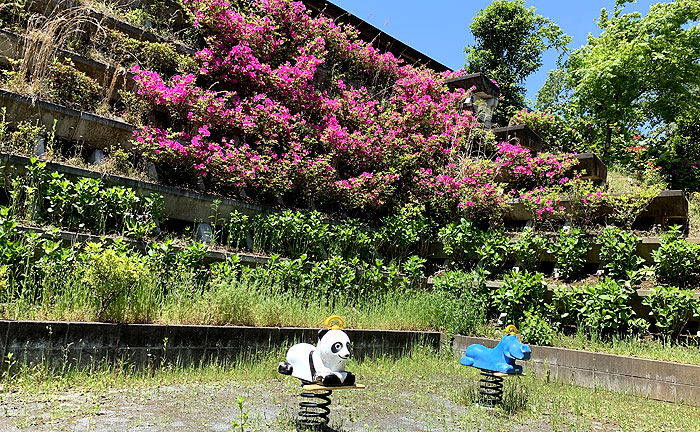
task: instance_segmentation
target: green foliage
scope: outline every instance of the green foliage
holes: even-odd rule
[[[46,128],[37,121],[33,122],[25,120],[19,121],[15,127],[11,129],[9,123],[5,122],[5,116],[6,108],[2,107],[2,126],[0,126],[0,147],[4,151],[18,154],[34,156],[39,138],[46,135]]]
[[[689,242],[682,237],[681,226],[671,226],[668,231],[662,234],[660,247],[652,253],[655,263],[656,275],[661,280],[682,287],[690,286],[700,280],[700,245]]]
[[[557,312],[555,316],[564,324],[571,323],[576,324],[579,328],[597,335],[628,332],[639,332],[648,329],[648,323],[641,318],[637,317],[631,305],[633,291],[630,287],[612,279],[604,279],[597,284],[570,287],[562,286],[555,289],[553,295],[553,304]]]
[[[481,231],[473,225],[472,221],[461,217],[460,222],[453,222],[441,228],[438,233],[438,238],[443,244],[443,249],[446,254],[451,256],[454,261],[459,262],[469,258],[476,250],[480,241]]]
[[[506,275],[502,284],[491,294],[491,302],[494,308],[504,317],[501,321],[518,326],[527,312],[535,314],[541,314],[544,307],[544,295],[547,285],[541,273],[536,272],[532,273],[526,270],[518,271],[513,270]]]
[[[53,172],[49,175],[41,189],[43,204],[42,220],[71,229],[89,230],[104,233],[114,229],[120,233],[138,238],[142,238],[155,232],[158,228],[159,221],[163,218],[163,203],[161,195],[139,196],[131,188],[120,186],[106,187],[101,179],[80,178],[74,181],[67,178],[62,174]]]
[[[643,298],[642,303],[651,308],[651,313],[655,320],[656,327],[663,336],[668,338],[675,339],[679,336],[691,318],[697,317],[700,313],[700,301],[694,298],[695,290],[684,290],[673,287],[658,286],[652,289],[647,296]]]
[[[645,260],[636,254],[637,248],[640,238],[631,232],[612,227],[607,227],[602,232],[598,238],[600,245],[600,251],[599,255],[601,263],[606,270],[608,275],[618,280],[625,279],[630,279],[635,280],[639,267]]]
[[[558,87],[565,104],[560,111],[568,120],[582,119],[593,132],[591,145],[587,151],[594,151],[605,157],[628,146],[629,138],[639,130],[668,125],[697,98],[697,89],[700,82],[700,27],[697,23],[700,18],[700,6],[696,0],[678,0],[651,5],[647,15],[643,16],[639,13],[623,13],[626,1],[618,1],[612,14],[603,8],[598,24],[602,32],[599,37],[589,36],[587,45],[573,51],[566,65],[566,82],[565,86],[547,85],[548,89]],[[557,106],[544,106],[555,111]],[[558,98],[547,97],[550,102]],[[555,73],[553,79],[561,78]]]
[[[138,297],[133,295],[134,291],[149,280],[146,262],[141,256],[112,248],[105,248],[103,244],[93,243],[88,243],[84,251],[80,256],[76,270],[81,276],[81,280],[95,305],[97,319],[105,321],[122,321],[127,315],[131,309],[144,305],[134,305],[133,300]]]
[[[552,343],[556,334],[556,329],[539,314],[528,311],[526,311],[524,315],[524,319],[519,329],[522,341],[524,343],[546,346],[552,345]]]
[[[561,230],[557,239],[549,246],[548,253],[553,254],[556,258],[560,276],[565,279],[570,279],[578,272],[583,269],[586,259],[586,254],[591,248],[590,242],[586,239],[584,231],[578,228],[567,229],[566,227]]]
[[[547,239],[543,237],[536,235],[534,229],[530,228],[526,228],[519,236],[517,240],[514,244],[514,250],[515,254],[525,270],[534,271],[540,263],[541,255],[547,248]]]
[[[63,63],[54,59],[48,68],[49,72],[48,77],[49,92],[53,101],[59,104],[85,111],[94,111],[102,98],[101,88],[97,82],[82,72],[78,71],[73,63],[70,59],[64,59]]]
[[[196,65],[194,60],[191,56],[180,54],[170,43],[142,41],[132,38],[118,31],[105,29],[96,35],[96,44],[103,50],[120,63],[137,64],[141,67],[152,71],[156,71],[166,75],[173,75],[180,72],[187,73],[196,71]]]
[[[532,111],[525,108],[515,113],[515,114],[510,120],[509,125],[525,125],[541,137],[548,147],[543,150],[547,151],[562,151],[566,152],[575,150],[578,139],[578,134],[557,115],[544,112]]]
[[[632,225],[641,212],[644,211],[649,204],[659,194],[659,186],[650,186],[643,189],[638,189],[630,193],[615,195],[609,195],[606,199],[613,212],[609,215],[609,219],[617,225],[627,229],[631,229]]]
[[[489,6],[477,12],[470,27],[475,40],[475,45],[466,47],[467,58],[465,67],[468,72],[483,71],[498,82],[503,99],[498,109],[505,119],[509,118],[518,110],[525,106],[523,82],[526,78],[541,67],[543,52],[553,47],[562,54],[570,40],[555,23],[548,18],[535,13],[535,7],[526,8],[524,0],[494,0]]]
[[[476,253],[479,259],[478,266],[482,268],[491,275],[497,275],[502,269],[506,261],[513,254],[513,246],[511,243],[510,238],[505,235],[502,229],[482,232],[479,246],[476,249]]]
[[[449,271],[435,277],[433,291],[430,295],[430,303],[424,306],[430,309],[430,313],[434,318],[436,328],[444,329],[452,333],[467,335],[476,333],[483,325],[486,313],[485,288],[485,279],[483,274],[478,272],[469,273],[458,271]]]
[[[691,105],[675,119],[675,123],[662,144],[661,151],[657,162],[663,169],[666,179],[670,184],[672,189],[682,189],[688,191],[700,191],[700,145],[700,126],[700,107]]]
[[[401,209],[397,212],[381,219],[381,225],[377,232],[376,240],[379,242],[379,250],[382,251],[384,256],[395,257],[400,259],[407,256],[412,252],[422,251],[426,250],[432,234],[435,225],[433,221],[426,217],[420,209],[408,206]]]

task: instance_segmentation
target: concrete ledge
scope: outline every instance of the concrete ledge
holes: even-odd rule
[[[532,345],[532,361],[523,363],[526,369],[540,377],[546,377],[553,380],[585,387],[598,388],[644,396],[654,399],[700,406],[700,366],[601,353]],[[475,343],[494,348],[499,340],[461,336],[455,336],[451,342],[453,352],[462,356],[467,346]]]
[[[688,200],[682,190],[662,190],[647,206],[639,215],[635,221],[635,223],[657,224],[666,227],[675,224],[686,225],[688,217]],[[508,221],[518,221],[523,222],[533,220],[533,215],[529,212],[521,199],[517,198],[509,201],[510,208],[503,218]],[[600,207],[598,211],[594,216],[599,217],[612,213],[612,209],[609,205],[605,204]],[[569,208],[569,200],[562,200],[560,205]]]
[[[18,364],[48,362],[55,365],[82,366],[98,361],[123,360],[138,366],[159,365],[167,361],[184,365],[214,362],[235,361],[242,356],[266,352],[298,342],[316,343],[318,328],[223,326],[210,326],[69,322],[29,321],[0,321],[0,353],[5,360],[10,352]],[[427,345],[437,350],[440,346],[440,333],[380,330],[366,330],[346,329],[353,344],[353,354],[358,357],[386,355],[402,355],[417,344]],[[7,363],[1,362],[0,369],[7,368]]]
[[[545,143],[542,138],[526,125],[514,125],[503,127],[495,128],[490,131],[494,133],[497,140],[502,141],[506,141],[515,140],[523,147],[533,151],[538,151],[542,150]]]
[[[50,132],[56,120],[55,133],[57,138],[68,141],[84,143],[87,147],[104,148],[112,144],[119,145],[128,150],[131,146],[130,141],[133,137],[134,125],[77,110],[4,90],[0,90],[0,107],[6,107],[6,121],[15,124],[21,121],[38,121]]]
[[[496,98],[500,96],[500,88],[481,72],[478,72],[448,79],[443,81],[443,82],[451,92],[459,88],[466,90],[476,87],[472,93],[482,99]]]

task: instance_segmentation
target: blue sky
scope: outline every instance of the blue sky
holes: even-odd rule
[[[403,0],[329,0],[332,2],[398,39],[453,69],[458,69],[464,66],[464,46],[474,42],[468,27],[477,11],[489,5],[492,0],[437,0],[429,1]],[[576,48],[585,45],[588,34],[598,35],[600,31],[596,23],[602,8],[613,11],[615,0],[526,0],[527,7],[534,6],[539,14],[549,17],[562,28],[565,33],[573,38],[569,48]],[[544,82],[547,72],[555,66],[556,55],[553,51],[544,56],[544,64],[541,69],[526,80],[527,97],[534,100],[536,93]],[[659,2],[651,0],[640,0],[626,6],[625,12],[637,11],[647,14],[650,5]]]

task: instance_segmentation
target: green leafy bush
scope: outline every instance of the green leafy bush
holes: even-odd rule
[[[547,242],[546,238],[536,235],[532,228],[527,228],[522,232],[513,246],[515,255],[521,263],[523,268],[529,271],[535,271],[540,262],[541,255],[547,248]]]
[[[188,73],[196,71],[196,63],[192,57],[178,52],[175,47],[168,43],[143,41],[132,38],[118,31],[105,29],[96,35],[96,43],[99,49],[121,63],[136,64],[146,69],[160,72],[167,75],[172,75],[179,72]]]
[[[381,226],[377,231],[376,240],[379,244],[379,248],[383,255],[387,257],[393,257],[401,259],[413,253],[421,251],[425,251],[430,240],[434,227],[434,223],[414,207],[406,207],[393,214],[381,219]]]
[[[660,247],[653,252],[656,274],[660,280],[682,287],[688,286],[700,280],[700,245],[691,243],[682,238],[682,232],[680,226],[672,226],[668,231],[662,234]]]
[[[633,290],[628,286],[613,279],[603,279],[599,284],[567,287],[563,286],[555,289],[553,295],[553,303],[557,318],[563,323],[572,323],[591,333],[603,335],[605,334],[642,331],[648,328],[648,323],[636,315],[631,305]]]
[[[659,193],[659,186],[650,186],[627,194],[609,195],[606,199],[613,212],[608,217],[614,224],[627,229],[631,229],[632,225],[641,212],[644,211],[649,204]]]
[[[558,237],[549,247],[548,253],[555,255],[560,276],[565,279],[570,279],[578,272],[583,269],[586,260],[585,258],[586,254],[592,247],[585,237],[585,232],[578,228],[567,229],[563,227]]]
[[[461,217],[460,222],[453,222],[441,228],[438,233],[438,238],[443,244],[443,249],[445,253],[451,257],[454,262],[463,262],[472,256],[481,241],[481,231],[473,225],[472,221]]]
[[[102,98],[101,88],[97,82],[82,72],[78,71],[70,59],[64,59],[63,63],[55,60],[50,64],[48,80],[49,86],[49,92],[54,102],[84,111],[94,111]]]
[[[544,295],[547,285],[541,273],[535,272],[530,272],[526,270],[518,271],[513,270],[506,275],[502,284],[491,294],[491,301],[492,305],[500,314],[504,314],[507,324],[514,324],[518,326],[520,322],[524,317],[526,312],[540,314],[544,307]]]
[[[522,342],[531,344],[547,346],[551,345],[556,334],[556,329],[549,323],[545,319],[545,318],[537,313],[526,311],[519,332],[521,334]]]
[[[137,196],[133,189],[120,186],[106,187],[101,179],[81,178],[74,181],[67,178],[62,174],[54,172],[50,174],[41,189],[43,204],[42,220],[71,229],[90,230],[105,233],[114,230],[140,239],[157,231],[163,212],[163,203],[161,195]]]
[[[637,279],[633,276],[637,273],[639,267],[645,260],[637,255],[636,249],[640,238],[631,232],[623,231],[618,228],[610,227],[606,227],[598,238],[600,245],[600,262],[607,271],[608,275],[616,279]]]
[[[492,275],[498,274],[502,269],[506,261],[512,254],[514,249],[509,237],[505,236],[504,231],[500,229],[498,230],[491,230],[482,232],[479,246],[476,249],[476,253],[479,259],[479,266]]]
[[[661,334],[667,338],[676,339],[691,319],[700,315],[700,300],[694,298],[695,290],[684,290],[673,287],[669,287],[659,286],[652,289],[648,295],[642,299],[642,303],[651,308],[651,313],[655,320],[656,327]]]
[[[134,299],[143,299],[148,297],[134,295],[135,290],[144,289],[150,279],[145,257],[114,248],[106,247],[102,244],[90,243],[85,246],[85,251],[80,255],[77,270],[82,282],[94,305],[96,316],[99,320],[110,321],[124,321],[128,315],[136,310],[149,309],[155,305],[137,304]],[[137,313],[136,315],[143,317],[143,313]]]

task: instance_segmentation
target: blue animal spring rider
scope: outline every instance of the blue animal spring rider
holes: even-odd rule
[[[488,348],[479,344],[473,344],[466,348],[465,355],[459,360],[462,365],[474,367],[481,371],[480,388],[481,401],[487,406],[494,406],[502,402],[503,384],[503,378],[507,376],[522,375],[522,366],[515,364],[515,360],[530,360],[531,350],[528,345],[521,344],[517,336],[517,328],[513,325],[508,325],[506,329],[506,334],[494,348]]]

